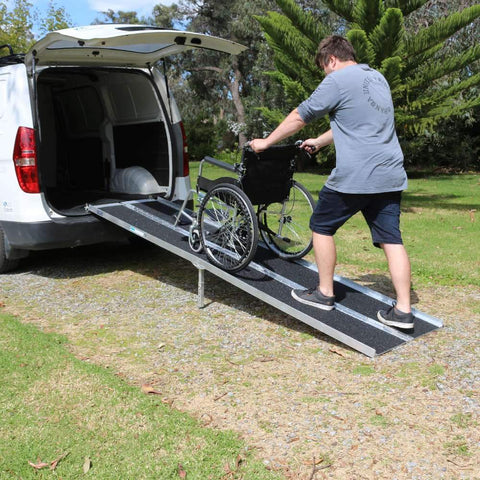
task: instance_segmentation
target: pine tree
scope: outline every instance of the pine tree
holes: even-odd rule
[[[347,37],[354,45],[359,63],[366,63],[382,72],[390,84],[396,108],[396,121],[399,135],[405,138],[432,131],[440,121],[456,116],[480,104],[480,95],[468,95],[480,82],[480,75],[476,61],[480,59],[480,45],[472,41],[472,45],[459,51],[452,50],[450,46],[455,34],[471,24],[480,16],[480,5],[476,4],[435,20],[428,26],[415,31],[406,20],[424,6],[428,0],[323,0],[323,4],[338,17],[336,31],[325,27],[323,22],[311,12],[302,10],[293,0],[275,0],[283,14],[270,12],[265,16],[257,18],[274,53],[276,72],[270,74],[281,82],[293,107],[306,98],[324,76],[313,64],[318,42],[326,35],[339,32]],[[276,112],[267,112],[273,120]],[[317,124],[317,131],[323,126]]]

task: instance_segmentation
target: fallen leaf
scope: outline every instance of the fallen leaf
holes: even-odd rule
[[[0,301],[0,308],[4,308],[6,305],[4,302]]]
[[[236,459],[236,460],[235,464],[237,471],[239,467],[244,460],[244,458],[239,454]]]
[[[230,478],[235,478],[235,474],[236,474],[241,464],[244,460],[244,459],[241,455],[237,455],[236,459],[235,460],[235,465],[233,469],[231,467],[228,462],[224,465],[224,469],[225,473],[221,478],[226,480]]]
[[[83,466],[83,472],[84,474],[88,473],[88,472],[91,468],[92,464],[91,460],[89,457],[85,457],[84,463]]]
[[[67,452],[65,453],[50,463],[50,468],[51,470],[55,470],[59,462],[67,456],[69,455],[69,452]]]
[[[141,388],[142,392],[146,394],[150,394],[161,395],[161,392],[158,391],[154,389],[151,385],[147,384],[143,384]]]
[[[187,472],[186,472],[181,464],[178,464],[178,473],[180,478],[186,478],[187,474]]]
[[[46,462],[43,462],[39,459],[37,459],[37,463],[28,462],[30,466],[31,466],[37,470],[39,470],[43,468],[48,467],[50,464]]]

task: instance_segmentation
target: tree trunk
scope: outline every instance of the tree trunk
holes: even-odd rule
[[[246,118],[244,106],[240,94],[240,86],[242,75],[238,65],[238,61],[237,57],[233,57],[232,66],[234,72],[234,76],[232,81],[230,90],[232,95],[233,102],[237,113],[237,120],[240,125],[241,123],[242,129],[239,134],[239,146],[242,147],[246,143],[247,139],[246,135],[243,129],[246,124]]]

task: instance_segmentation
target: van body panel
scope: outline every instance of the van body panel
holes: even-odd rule
[[[0,106],[0,221],[36,222],[41,221],[46,221],[50,218],[42,204],[41,194],[31,194],[23,192],[17,180],[13,158],[14,145],[18,127],[23,126],[33,128],[33,118],[31,109],[30,94],[25,64],[17,64],[5,69],[0,69],[0,97],[6,102]]]
[[[109,242],[127,241],[129,237],[128,232],[123,231],[114,225],[100,220],[90,215],[73,218],[66,218],[40,222],[27,222],[23,223],[3,221],[2,226],[11,248],[18,250],[29,250],[36,251],[59,248],[67,248]]]

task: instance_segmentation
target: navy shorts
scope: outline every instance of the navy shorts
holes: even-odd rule
[[[324,186],[319,195],[319,199],[310,220],[310,229],[314,232],[324,235],[333,236],[339,228],[352,216],[361,211],[370,229],[373,243],[377,247],[384,243],[389,244],[403,244],[400,229],[400,213],[401,191],[372,194],[348,194],[334,191]]]

